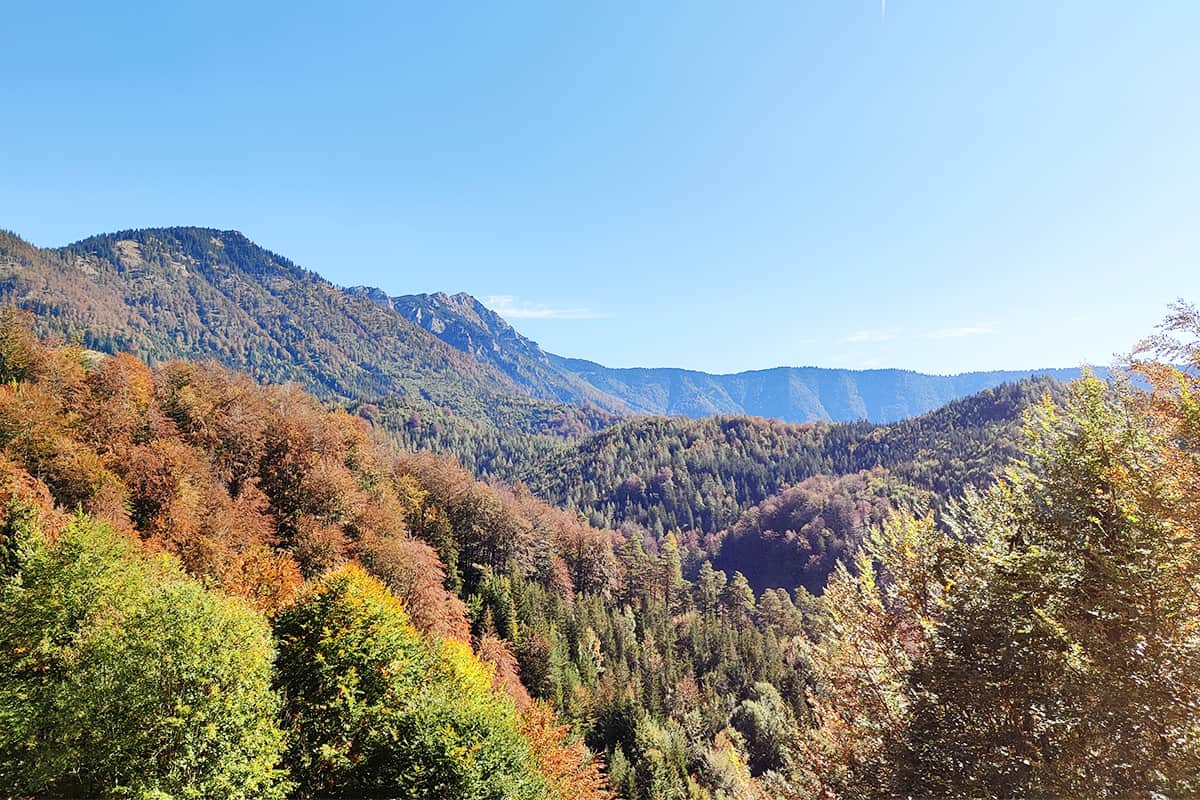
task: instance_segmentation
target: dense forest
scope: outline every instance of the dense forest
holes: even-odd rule
[[[130,356],[98,359],[75,347],[43,347],[11,319],[0,333],[0,363],[5,510],[2,583],[0,784],[22,795],[261,796],[394,792],[413,797],[483,797],[604,796],[597,766],[545,704],[537,705],[506,678],[510,646],[482,634],[472,640],[467,606],[452,593],[436,549],[409,534],[408,519],[436,512],[414,480],[371,440],[363,420],[326,410],[295,389],[265,388],[216,367],[171,363],[155,373]]]
[[[884,426],[861,423],[827,424],[792,424],[750,417],[715,417],[699,421],[682,418],[640,418],[624,422],[569,445],[554,448],[521,477],[540,495],[553,502],[579,508],[597,525],[613,526],[630,520],[660,535],[669,530],[694,530],[707,534],[729,528],[744,511],[790,485],[819,474],[844,474],[883,467],[914,486],[950,497],[968,485],[985,486],[1017,451],[1022,413],[1046,392],[1061,393],[1061,385],[1046,378],[1003,385],[954,402],[928,415]]]
[[[1086,378],[1068,387],[1046,377],[999,385],[897,423],[790,423],[740,416],[642,418],[553,369],[554,361],[466,296],[389,297],[340,289],[227,231],[169,229],[124,232],[49,252],[0,235],[0,297],[19,303],[0,322],[0,786],[8,797],[203,797],[626,798],[630,800],[954,796],[1184,796],[1200,793],[1200,663],[1195,576],[1200,316],[1184,305],[1130,359],[1136,387]]]
[[[0,785],[20,796],[305,796],[706,798],[920,796],[1178,796],[1200,792],[1200,650],[1195,589],[1200,380],[1168,364],[1200,365],[1200,317],[1183,306],[1132,361],[1150,392],[1083,379],[1065,392],[1046,384],[1011,385],[895,426],[797,426],[729,419],[625,423],[546,456],[594,466],[586,479],[612,488],[614,503],[586,514],[546,504],[522,484],[484,483],[445,455],[401,450],[368,408],[332,409],[294,387],[264,386],[215,364],[145,362],[36,339],[27,321],[10,312],[0,329],[0,608]],[[685,525],[683,494],[663,491],[683,477],[699,502]],[[754,478],[757,461],[780,460],[782,479]],[[630,476],[656,476],[670,474],[636,494],[623,488]]]

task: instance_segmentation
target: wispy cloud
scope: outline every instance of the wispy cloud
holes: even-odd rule
[[[875,343],[891,341],[896,339],[899,335],[899,331],[893,329],[887,330],[877,330],[863,330],[855,332],[838,340],[840,343]]]
[[[584,307],[556,307],[524,302],[511,295],[492,295],[484,298],[483,303],[501,316],[510,319],[559,319],[572,320],[605,318],[606,315]]]
[[[953,338],[957,338],[969,336],[986,335],[994,333],[993,327],[985,325],[976,325],[971,326],[944,328],[925,333],[924,338],[938,339]]]
[[[906,332],[899,329],[866,329],[857,331],[842,337],[836,341],[845,344],[866,344],[890,342],[900,339],[948,339],[991,334],[995,332],[992,326],[985,324],[975,324],[966,326],[941,328],[922,332]]]

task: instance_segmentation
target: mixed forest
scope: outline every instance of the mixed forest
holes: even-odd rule
[[[1183,304],[1129,357],[1130,380],[1006,383],[898,423],[786,423],[732,415],[698,419],[633,416],[613,405],[530,396],[497,364],[473,360],[420,327],[398,327],[373,296],[342,309],[333,288],[281,261],[264,267],[226,236],[220,297],[186,270],[214,269],[206,231],[187,228],[193,260],[110,236],[50,255],[9,240],[9,292],[41,282],[49,303],[0,317],[0,795],[25,797],[252,798],[625,798],[629,800],[922,797],[1179,797],[1200,794],[1200,545],[1200,314]],[[116,294],[70,292],[81,258],[113,292],[141,285],[148,293],[135,326]],[[295,330],[292,351],[274,346],[296,321],[279,298],[320,318],[320,338]],[[206,330],[223,340],[219,362],[188,357],[189,337]],[[172,323],[187,297],[202,297],[213,317]],[[575,385],[533,368],[517,373],[559,392]],[[360,375],[373,358],[387,356],[388,368]],[[160,269],[165,258],[182,270],[173,283]],[[359,347],[362,363],[341,359],[342,347]]]
[[[1154,391],[1115,390],[1093,378],[1033,400],[1014,439],[1018,454],[990,485],[941,496],[936,471],[853,470],[813,475],[743,510],[728,530],[653,530],[630,513],[616,530],[542,501],[522,485],[484,484],[446,456],[402,451],[361,416],[326,407],[294,387],[263,386],[218,366],[173,361],[153,370],[131,356],[103,356],[75,345],[43,343],[12,313],[0,331],[0,425],[4,498],[0,584],[0,781],[15,796],[53,796],[756,797],[945,795],[1122,796],[1195,792],[1200,654],[1195,628],[1196,378],[1166,364],[1200,360],[1196,346],[1161,337],[1147,345],[1169,358],[1134,362]],[[974,449],[944,427],[928,439],[963,457]],[[1171,323],[1195,338],[1200,321],[1185,307]]]
[[[616,370],[548,353],[469,294],[389,295],[370,287],[341,288],[236,232],[194,227],[130,230],[94,236],[61,248],[42,249],[0,229],[0,302],[31,312],[39,334],[53,333],[105,353],[129,352],[154,365],[173,359],[214,360],[268,383],[296,382],[323,400],[360,405],[385,420],[407,446],[450,454],[478,475],[514,480],[534,455],[609,426],[629,414],[754,415],[797,422],[857,421],[893,422],[932,411],[956,399],[1035,375],[1078,378],[1079,369],[933,376],[898,370],[856,371],[790,367],[721,377],[677,370]]]

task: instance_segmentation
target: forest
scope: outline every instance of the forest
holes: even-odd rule
[[[36,337],[28,319],[10,310],[0,326],[0,620],[0,783],[12,797],[775,798],[941,796],[1185,796],[1200,791],[1200,646],[1196,587],[1200,316],[1183,305],[1130,360],[1148,391],[1086,378],[1064,389],[1048,383],[1010,385],[897,426],[788,426],[744,419],[633,421],[585,439],[567,455],[589,494],[559,483],[561,507],[546,503],[525,483],[482,482],[448,456],[405,449],[367,413],[349,413],[288,386],[265,386],[219,365],[174,361],[157,366]],[[774,460],[783,466],[772,483],[743,465]]]
[[[575,362],[546,352],[469,294],[392,296],[368,287],[343,288],[232,231],[192,227],[129,230],[93,236],[62,248],[41,249],[6,231],[0,231],[0,302],[31,312],[35,330],[111,354],[126,352],[156,366],[173,359],[214,360],[266,383],[294,382],[324,401],[341,403],[391,433],[397,446],[449,454],[480,478],[544,485],[543,473],[587,463],[619,444],[625,461],[645,457],[654,436],[673,454],[685,442],[716,436],[713,446],[733,451],[716,457],[739,473],[775,471],[746,461],[763,455],[779,459],[781,475],[748,475],[735,513],[825,464],[832,457],[838,469],[850,469],[839,437],[878,437],[869,426],[853,433],[835,426],[830,436],[810,436],[804,427],[776,423],[765,431],[722,389],[726,401],[701,405],[703,417],[721,412],[734,431],[718,431],[709,423],[642,415],[676,412],[651,397],[697,398],[707,390],[690,382],[670,390],[610,394],[587,380],[599,380],[596,363],[577,374]],[[724,377],[765,385],[733,391],[736,396],[791,398],[782,406],[750,405],[773,419],[858,421],[864,418],[893,421],[1032,373],[970,373],[950,378],[900,371],[821,371],[818,383],[779,381],[778,370]],[[924,414],[916,432],[922,444],[931,426],[957,431],[997,414],[995,430],[977,431],[975,480],[988,476],[996,461],[991,444],[1020,410],[1000,396],[951,413]],[[724,498],[713,498],[705,509],[690,491],[680,506],[640,520],[653,527],[729,525],[733,513]],[[914,461],[917,438],[862,443],[869,448],[855,469]],[[604,526],[617,519],[611,498],[585,499],[580,487],[542,485],[541,495],[580,504]],[[623,421],[632,425],[588,444],[582,441]],[[943,491],[962,484],[951,474]],[[696,506],[699,516],[689,521],[688,506]],[[913,423],[896,421],[898,432]],[[613,491],[604,475],[603,493]],[[706,489],[717,487],[697,476]],[[627,467],[617,482],[633,474]]]

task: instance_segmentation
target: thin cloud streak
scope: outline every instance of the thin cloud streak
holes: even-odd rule
[[[994,329],[989,326],[983,325],[976,325],[974,326],[969,326],[939,329],[925,334],[925,338],[935,339],[956,338],[969,336],[986,335],[994,333]]]
[[[858,331],[837,339],[838,344],[877,344],[895,341],[902,338],[907,340],[920,339],[949,339],[973,336],[988,335],[995,333],[994,327],[984,324],[942,328],[921,332],[906,333],[898,329],[866,329]]]
[[[608,315],[585,308],[563,308],[522,302],[512,295],[495,295],[484,298],[483,304],[501,316],[507,319],[581,320],[586,319],[602,319]]]
[[[874,343],[885,342],[895,340],[898,336],[898,332],[894,330],[862,330],[849,335],[838,340],[841,343]]]

